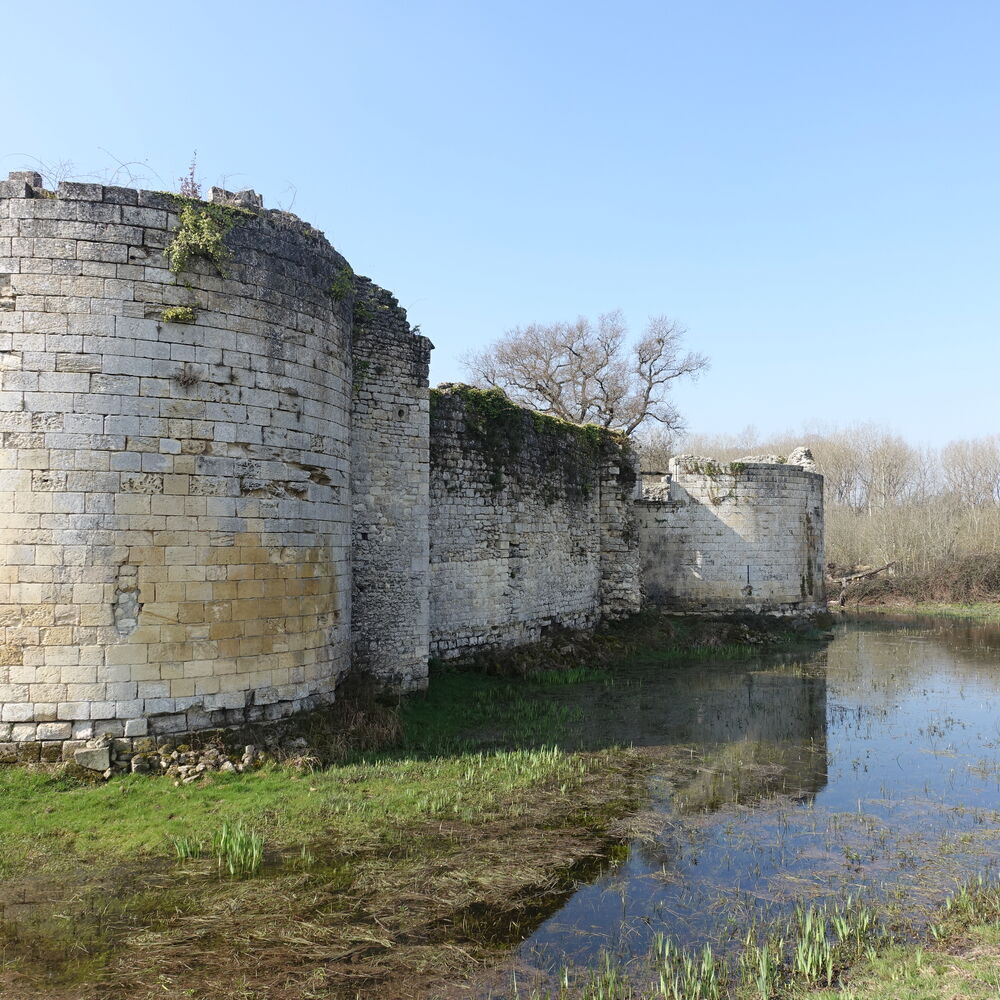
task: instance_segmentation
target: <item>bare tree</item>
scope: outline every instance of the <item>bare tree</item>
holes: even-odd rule
[[[952,441],[941,450],[941,462],[946,485],[959,499],[962,504],[971,507],[983,507],[1000,502],[1000,437],[994,436],[974,440]]]
[[[654,472],[665,473],[668,468],[670,458],[677,453],[678,437],[672,430],[662,425],[657,425],[643,430],[635,437],[639,448],[642,472]]]
[[[510,330],[486,350],[467,354],[462,362],[477,385],[503,389],[515,402],[575,423],[594,423],[631,434],[646,423],[658,423],[674,431],[681,426],[680,416],[669,400],[670,382],[685,376],[697,377],[709,364],[703,355],[681,351],[683,329],[663,315],[650,319],[641,338],[628,344],[626,324],[620,310],[601,315],[596,324],[581,316],[575,323],[535,324]]]

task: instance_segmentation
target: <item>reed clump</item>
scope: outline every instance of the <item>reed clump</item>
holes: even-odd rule
[[[255,874],[262,866],[264,854],[264,835],[240,822],[222,824],[221,828],[214,832],[209,842],[189,836],[176,837],[172,840],[177,858],[183,861],[209,856],[214,857],[218,871],[232,878],[244,878]]]

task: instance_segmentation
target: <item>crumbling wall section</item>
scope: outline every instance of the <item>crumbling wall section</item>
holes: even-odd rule
[[[214,192],[212,207],[164,194],[91,184],[65,184],[46,192],[36,174],[18,173],[0,185],[0,747],[0,758],[57,759],[91,736],[150,738],[158,735],[281,716],[328,699],[349,662],[350,568],[349,430],[351,316],[331,293],[331,282],[345,262],[318,233],[289,215],[261,210],[259,199]],[[165,254],[187,209],[216,237],[214,262],[196,253],[174,273]]]
[[[555,627],[588,628],[603,618],[619,618],[639,608],[638,544],[632,500],[636,474],[635,456],[626,441],[599,428],[570,425],[514,406],[503,394],[447,385],[432,392],[430,504],[431,653],[442,658],[462,657],[483,648],[512,646],[537,640]]]
[[[803,449],[800,466],[791,455],[789,462],[749,460],[725,464],[686,455],[671,460],[669,473],[660,483],[645,483],[643,497],[637,504],[641,541],[643,590],[651,604],[690,609],[809,609],[824,603],[823,479]]]
[[[367,672],[383,686],[403,691],[426,687],[429,649],[429,538],[428,373],[431,343],[413,332],[394,296],[365,278],[353,279],[352,490],[353,518],[353,668]]]

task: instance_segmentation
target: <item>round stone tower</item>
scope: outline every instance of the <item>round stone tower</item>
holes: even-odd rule
[[[50,193],[32,173],[16,173],[0,186],[0,748],[26,759],[67,757],[81,740],[103,735],[137,738],[278,717],[328,699],[350,659],[350,445],[352,273],[318,232],[286,213],[265,211],[250,191],[237,196],[213,189],[210,202],[94,184],[62,184]]]
[[[638,506],[644,594],[652,604],[689,609],[808,610],[825,607],[823,481],[807,449],[799,448],[786,461],[778,456],[757,456],[731,463],[719,463],[709,458],[678,456],[671,460],[669,474],[657,483],[647,483]]]

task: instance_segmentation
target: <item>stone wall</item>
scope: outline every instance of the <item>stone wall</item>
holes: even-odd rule
[[[355,279],[353,358],[352,473],[353,531],[353,666],[369,673],[385,686],[407,691],[426,685],[429,641],[428,422],[428,366],[432,346],[426,338],[414,335],[396,299],[364,278]]]
[[[751,461],[720,465],[709,459],[681,456],[671,461],[669,474],[661,483],[646,485],[637,506],[640,528],[644,597],[651,603],[682,608],[748,608],[761,609],[806,608],[822,604],[824,597],[823,518],[823,477],[794,463],[774,464]],[[813,468],[810,458],[803,458],[806,465]]]
[[[636,458],[625,439],[595,427],[578,427],[516,407],[501,394],[454,386],[427,391],[430,342],[414,333],[392,295],[355,274],[319,232],[289,214],[264,210],[256,194],[213,191],[209,203],[103,185],[65,184],[49,193],[33,173],[16,173],[0,185],[0,760],[71,757],[88,738],[117,738],[119,758],[181,733],[278,718],[329,701],[351,665],[397,691],[425,685],[429,654],[447,658],[534,641],[555,628],[583,628],[639,610],[642,587],[653,602],[699,607],[812,605],[822,598],[822,478],[799,467],[752,462],[719,470],[687,458],[635,503]]]
[[[43,756],[59,755],[61,742],[99,735],[144,736],[280,716],[327,699],[350,661],[350,312],[330,294],[332,278],[345,263],[318,233],[284,213],[264,212],[251,197],[244,208],[214,209],[231,254],[222,269],[198,257],[175,276],[164,254],[186,202],[169,195],[88,184],[62,184],[56,193],[42,191],[38,176],[17,173],[0,185],[0,742],[37,741]]]
[[[463,656],[482,648],[512,646],[537,640],[554,627],[588,628],[602,618],[617,618],[639,609],[638,545],[631,499],[636,477],[634,454],[619,438],[596,428],[581,428],[515,407],[500,394],[453,386],[434,390],[431,411],[430,544],[431,578],[431,654],[444,658]]]

